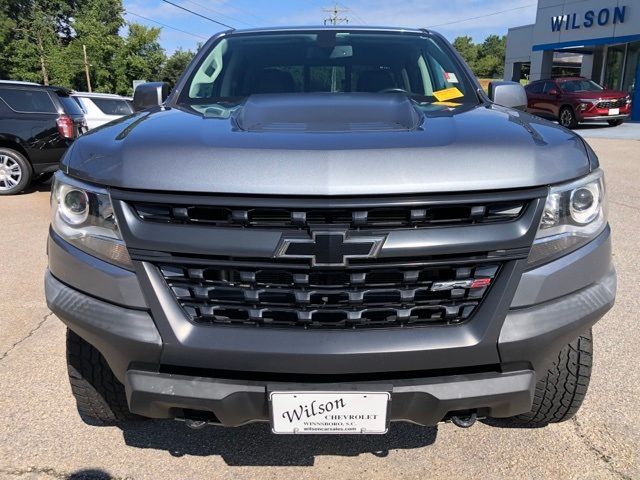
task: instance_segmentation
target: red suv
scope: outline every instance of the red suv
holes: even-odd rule
[[[524,87],[527,93],[528,103],[527,112],[557,121],[564,127],[573,128],[582,122],[607,122],[612,126],[621,125],[631,114],[631,96],[625,92],[606,89],[594,82],[585,78],[577,77],[563,77],[552,79],[535,81]]]

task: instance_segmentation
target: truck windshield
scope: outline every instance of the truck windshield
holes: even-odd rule
[[[177,103],[204,111],[207,105],[237,103],[254,94],[300,94],[312,92],[343,93],[361,92],[383,94],[390,92],[403,92],[423,104],[445,104],[450,107],[478,101],[473,85],[448,48],[439,39],[428,34],[389,32],[363,32],[326,30],[317,32],[241,33],[222,38],[203,56],[180,93]]]

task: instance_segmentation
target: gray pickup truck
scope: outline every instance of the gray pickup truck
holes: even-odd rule
[[[520,84],[495,82],[486,95],[453,47],[437,33],[419,29],[337,27],[227,31],[206,42],[169,95],[165,84],[143,84],[134,93],[137,112],[79,137],[65,155],[53,187],[45,296],[51,309],[67,326],[67,358],[70,381],[80,414],[88,421],[117,422],[143,417],[180,419],[192,427],[270,422],[273,433],[384,434],[393,420],[432,426],[444,420],[466,428],[481,416],[534,427],[574,416],[586,395],[592,364],[592,325],[613,306],[616,289],[602,169],[591,147],[570,131],[522,111],[527,99]]]

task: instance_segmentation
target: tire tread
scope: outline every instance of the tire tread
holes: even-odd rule
[[[68,328],[66,341],[68,374],[72,392],[75,398],[78,411],[83,419],[88,423],[106,425],[139,418],[130,412],[128,408],[124,386],[115,377],[100,352]]]
[[[592,360],[593,350],[591,329],[567,345],[561,350],[544,377],[537,382],[531,411],[514,417],[511,420],[519,424],[530,426],[539,426],[566,421],[573,417],[580,408],[588,390],[592,366]]]

